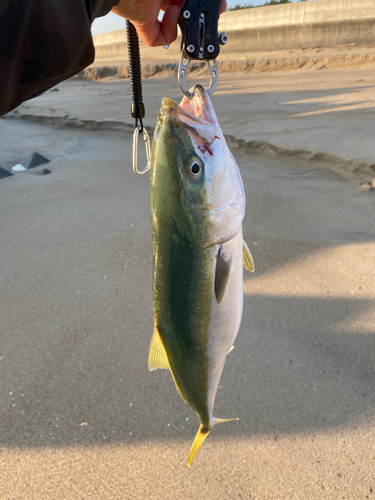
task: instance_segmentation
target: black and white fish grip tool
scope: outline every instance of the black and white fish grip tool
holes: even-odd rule
[[[220,45],[223,45],[229,40],[225,32],[218,34],[218,25],[221,0],[185,0],[181,9],[178,23],[182,32],[181,55],[179,67],[178,78],[181,90],[187,97],[191,99],[193,94],[188,89],[186,82],[186,76],[191,60],[206,61],[210,72],[210,86],[207,93],[211,95],[215,90],[218,80],[218,69],[216,59],[220,51]]]

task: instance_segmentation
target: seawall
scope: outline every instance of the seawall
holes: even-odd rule
[[[309,0],[295,3],[225,12],[220,18],[219,31],[225,31],[229,36],[229,42],[222,50],[223,57],[235,54],[251,56],[252,51],[264,50],[269,51],[289,49],[300,49],[318,47],[333,47],[337,45],[375,45],[375,0]],[[125,29],[93,37],[97,59],[116,58],[127,59]],[[162,48],[150,48],[141,43],[141,51],[144,58],[150,58],[162,61],[170,60],[177,61],[179,56],[179,42],[172,45],[167,51]]]

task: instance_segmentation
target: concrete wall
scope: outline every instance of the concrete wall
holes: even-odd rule
[[[322,23],[326,22],[349,21],[375,18],[375,0],[309,0],[295,3],[226,12],[220,16],[219,29],[228,31],[259,28],[267,28],[279,26]]]
[[[266,50],[304,48],[350,44],[375,44],[375,0],[309,0],[296,3],[227,12],[220,17],[219,30],[227,32],[230,37],[231,50],[242,53],[253,50]]]
[[[255,29],[237,30],[229,32],[231,46],[230,51],[236,54],[243,56],[248,53],[250,56],[252,51],[264,51],[311,48],[318,47],[333,47],[339,45],[375,45],[375,19],[369,20],[329,22],[300,25],[295,24],[291,25]]]
[[[95,47],[97,47],[101,45],[105,45],[113,43],[125,42],[126,44],[126,31],[124,28],[123,30],[119,30],[103,34],[97,35],[93,37]]]
[[[350,44],[369,45],[375,45],[375,0],[308,0],[295,3],[231,11],[221,14],[219,25],[219,31],[226,31],[229,36],[229,42],[223,50],[227,53],[237,52],[244,53],[249,53],[254,50],[274,50]],[[94,42],[98,57],[103,57],[125,51],[126,43],[125,29],[115,32],[94,36]],[[162,53],[165,59],[169,59],[179,53],[179,45],[174,43],[169,51]],[[149,49],[143,46],[142,53],[149,54]]]

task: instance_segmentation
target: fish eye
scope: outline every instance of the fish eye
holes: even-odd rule
[[[189,163],[188,170],[189,174],[194,177],[199,177],[201,174],[203,170],[203,166],[201,162],[198,158],[192,158]]]
[[[199,174],[200,170],[200,165],[196,162],[195,162],[191,165],[190,169],[192,174],[193,173],[195,175]]]

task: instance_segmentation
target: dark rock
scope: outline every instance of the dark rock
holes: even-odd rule
[[[49,169],[45,168],[37,172],[37,175],[45,175],[51,173],[51,171]]]
[[[1,166],[0,169],[0,179],[2,179],[6,177],[11,176],[14,174],[10,172],[9,171],[4,169]]]
[[[33,168],[39,165],[50,162],[51,161],[37,152],[34,152],[24,160],[20,162],[23,166],[27,169]]]

